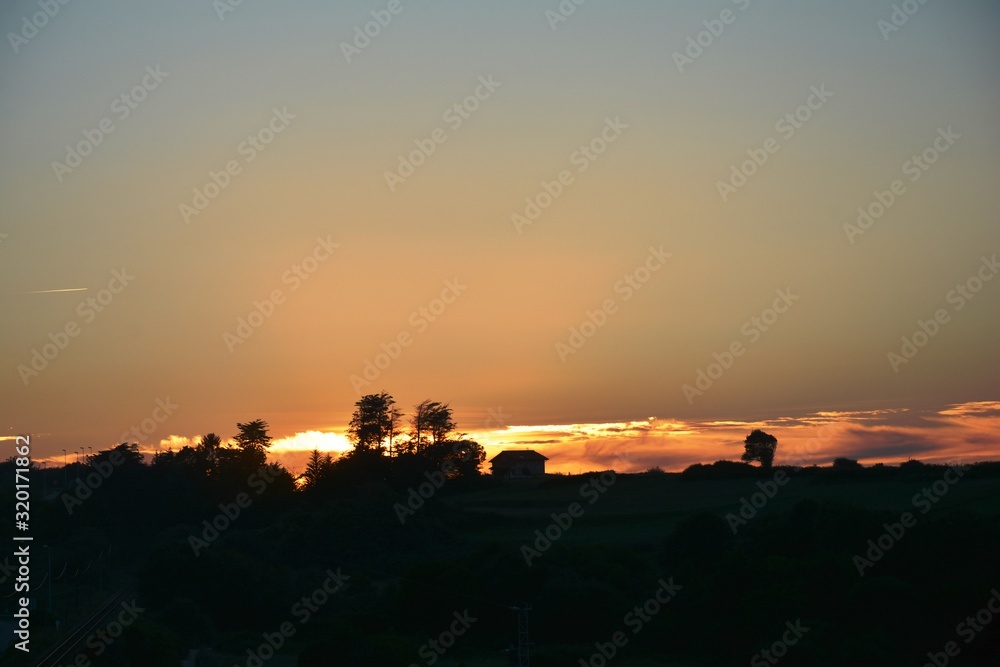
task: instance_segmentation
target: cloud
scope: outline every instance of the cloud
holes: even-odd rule
[[[300,432],[290,436],[273,440],[270,450],[273,454],[292,452],[311,452],[317,449],[321,452],[338,453],[349,451],[352,447],[348,439],[344,435],[332,432],[313,431]]]
[[[937,441],[923,434],[917,433],[910,429],[902,429],[887,427],[882,427],[875,429],[852,426],[844,431],[845,440],[838,446],[839,456],[864,460],[897,460],[901,458],[916,458],[920,455],[935,452],[941,447]]]
[[[954,405],[945,410],[939,411],[938,414],[951,417],[956,416],[958,417],[970,415],[979,416],[989,416],[1000,417],[1000,401],[982,401],[978,402],[972,402]]]
[[[168,435],[167,437],[160,440],[153,453],[160,451],[176,451],[181,449],[186,446],[193,447],[200,443],[202,436],[198,435],[192,437],[176,435]],[[145,453],[149,453],[141,447],[139,449]]]
[[[743,440],[753,428],[763,428],[777,437],[779,442],[775,463],[789,465],[827,465],[838,457],[856,458],[866,464],[881,462],[893,465],[912,458],[934,463],[959,460],[965,462],[1000,459],[1000,403],[988,401],[949,405],[942,409],[914,410],[903,408],[862,411],[821,411],[800,415],[788,415],[760,422],[732,421],[692,421],[652,418],[642,421],[548,425],[520,425],[468,432],[467,436],[485,447],[488,460],[504,449],[534,449],[548,457],[547,471],[569,473],[614,469],[620,472],[639,472],[655,466],[676,472],[696,463],[709,463],[719,460],[738,460],[743,451]],[[269,458],[300,472],[314,448],[336,457],[352,447],[342,432],[311,430],[273,440]],[[146,453],[197,445],[201,436],[171,435],[160,440],[158,447]]]
[[[738,460],[743,451],[742,442],[752,428],[763,428],[779,439],[775,463],[793,465],[827,465],[838,457],[856,458],[867,464],[878,462],[894,464],[916,457],[929,462],[990,460],[998,458],[1000,447],[1000,404],[991,401],[950,406],[943,410],[914,411],[905,408],[845,411],[821,411],[798,416],[785,416],[761,422],[727,421],[693,422],[653,419],[643,422],[632,422],[546,426],[518,426],[481,435],[469,434],[486,446],[490,458],[504,448],[531,446],[550,458],[547,470],[554,472],[572,472],[608,469],[633,472],[658,466],[675,472],[695,463],[708,463],[723,459]]]

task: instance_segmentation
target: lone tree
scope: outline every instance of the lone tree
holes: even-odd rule
[[[746,438],[744,442],[745,450],[741,458],[742,461],[747,462],[759,461],[763,469],[770,469],[772,465],[777,445],[777,439],[773,436],[759,429],[754,429]]]

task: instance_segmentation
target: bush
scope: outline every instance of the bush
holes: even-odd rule
[[[747,463],[722,460],[709,465],[697,464],[690,466],[681,473],[683,479],[692,480],[725,480],[759,476],[761,470]]]

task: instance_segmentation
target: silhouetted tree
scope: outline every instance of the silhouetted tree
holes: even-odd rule
[[[755,469],[746,463],[723,460],[708,464],[694,464],[685,469],[681,474],[683,479],[691,480],[710,479],[737,479],[754,474]]]
[[[428,425],[433,442],[447,442],[452,431],[455,429],[456,425],[452,418],[452,411],[448,404],[433,403],[428,416]]]
[[[216,468],[218,475],[227,477],[231,482],[241,477],[245,477],[266,464],[267,451],[272,439],[268,432],[269,424],[260,418],[246,423],[237,423],[239,433],[234,437],[235,447],[224,447],[216,450]]]
[[[398,445],[396,442],[397,436],[400,434],[399,429],[399,424],[402,418],[403,414],[396,406],[394,401],[389,396],[388,416],[388,452],[390,457],[398,456]]]
[[[306,468],[302,476],[305,483],[305,488],[313,489],[329,474],[333,466],[333,461],[330,454],[320,455],[318,449],[314,449],[307,464]]]
[[[115,447],[107,450],[101,450],[96,454],[88,458],[91,466],[104,462],[105,463],[110,462],[114,465],[132,466],[144,464],[144,457],[138,450],[138,443],[129,444],[125,442]]]
[[[259,419],[245,423],[237,423],[239,432],[234,438],[237,446],[240,450],[262,454],[266,455],[266,451],[270,444],[272,439],[267,432],[269,426],[267,422],[261,419]]]
[[[214,433],[207,433],[201,440],[195,451],[199,470],[209,477],[213,477],[218,473],[219,453],[222,447],[221,437]]]
[[[470,440],[460,440],[455,443],[452,449],[454,455],[453,459],[455,466],[456,474],[460,477],[466,478],[480,476],[480,467],[486,458],[485,449],[477,442]]]
[[[400,415],[395,408],[395,402],[391,395],[383,391],[381,393],[365,395],[355,403],[356,408],[349,425],[348,434],[355,448],[353,453],[382,453],[383,444],[395,434]]]
[[[214,433],[208,433],[203,437],[199,446],[210,456],[214,457],[218,449],[222,446],[221,437]]]
[[[834,470],[860,470],[864,467],[856,460],[844,457],[839,457],[834,459],[832,466]]]
[[[772,465],[778,440],[773,436],[759,429],[754,429],[746,438],[744,442],[745,450],[741,458],[742,461],[746,462],[759,461],[763,469],[770,469]]]
[[[410,438],[407,449],[410,453],[422,451],[427,442],[428,421],[428,407],[432,402],[429,400],[425,400],[414,407],[414,412],[410,420],[411,430]]]
[[[411,450],[415,449],[418,453],[424,450],[429,444],[447,441],[456,425],[452,418],[452,410],[448,405],[435,401],[425,400],[414,407],[414,413],[411,419]]]

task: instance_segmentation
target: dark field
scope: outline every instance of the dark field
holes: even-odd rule
[[[923,665],[935,654],[952,665],[993,666],[1000,655],[1000,624],[988,606],[1000,582],[1000,480],[995,463],[959,469],[915,464],[847,470],[822,468],[762,470],[739,464],[693,467],[684,473],[593,474],[513,481],[477,477],[446,480],[427,500],[416,501],[427,476],[358,480],[302,491],[277,478],[258,495],[239,476],[207,483],[142,464],[120,469],[68,516],[62,496],[53,494],[35,510],[52,548],[54,585],[50,615],[45,582],[37,588],[32,660],[9,650],[2,665],[31,665],[67,628],[88,618],[109,595],[126,587],[142,612],[113,642],[82,641],[60,665],[177,665],[190,650],[198,650],[197,665],[300,667],[315,665],[483,667],[509,665],[507,650],[518,643],[518,608],[526,605],[533,666],[620,665],[624,667],[746,665]],[[203,522],[217,516],[243,490],[253,501],[214,535]],[[339,587],[330,581],[338,573],[345,575]]]

